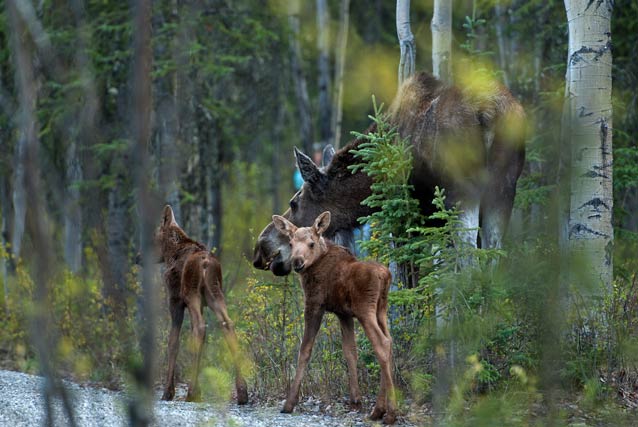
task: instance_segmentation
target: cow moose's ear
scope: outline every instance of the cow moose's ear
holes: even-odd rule
[[[272,218],[273,223],[276,229],[291,239],[297,229],[297,227],[285,218],[279,215],[273,215]]]
[[[312,159],[300,151],[295,147],[294,149],[297,165],[299,169],[302,176],[303,180],[313,186],[322,185],[323,175],[322,173],[312,160]]]
[[[330,224],[331,219],[331,215],[329,211],[325,211],[317,217],[313,225],[314,230],[318,235],[322,235],[328,228]]]
[[[334,147],[330,144],[328,144],[324,149],[322,155],[322,167],[324,168],[328,166],[331,162],[334,156],[335,152],[335,151]]]
[[[170,205],[166,205],[164,209],[163,218],[163,227],[167,227],[171,225],[177,225],[177,223],[175,219],[173,211]]]

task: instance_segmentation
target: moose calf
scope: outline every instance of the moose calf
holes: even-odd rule
[[[330,211],[318,216],[311,227],[298,228],[282,216],[274,215],[273,222],[276,228],[290,239],[292,267],[300,276],[305,302],[304,315],[305,321],[304,334],[299,353],[296,374],[282,412],[291,413],[298,400],[299,389],[324,312],[328,311],[336,314],[341,323],[343,352],[347,363],[349,375],[350,404],[360,406],[360,394],[357,377],[357,358],[353,317],[358,319],[373,347],[381,368],[381,383],[378,397],[370,418],[376,420],[383,418],[384,423],[393,424],[396,418],[395,397],[392,376],[391,338],[387,325],[387,301],[391,275],[387,268],[377,263],[360,262],[345,248],[334,244],[322,237],[330,223]]]
[[[174,373],[179,344],[179,336],[186,307],[190,313],[194,343],[195,365],[194,377],[188,388],[187,401],[197,400],[199,396],[197,383],[203,343],[205,338],[205,321],[203,317],[203,309],[205,305],[212,309],[219,321],[226,341],[230,349],[235,364],[237,400],[239,404],[245,404],[248,400],[246,383],[240,373],[238,345],[232,322],[228,315],[222,289],[222,276],[220,263],[203,245],[189,238],[176,222],[172,209],[168,204],[164,209],[163,219],[155,236],[156,244],[159,249],[160,260],[166,267],[164,278],[169,300],[169,307],[172,323],[169,337],[168,352],[169,361],[167,383],[161,400],[172,400],[175,394]]]

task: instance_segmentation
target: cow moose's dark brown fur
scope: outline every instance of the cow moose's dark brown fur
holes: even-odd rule
[[[228,315],[222,288],[222,278],[221,265],[204,245],[189,238],[176,222],[171,206],[165,206],[162,221],[155,235],[156,244],[159,250],[160,260],[166,266],[164,278],[169,300],[169,308],[172,320],[168,348],[168,368],[167,381],[162,400],[173,400],[175,393],[174,376],[176,360],[179,346],[179,337],[184,315],[184,310],[188,308],[191,320],[195,354],[193,379],[188,388],[187,401],[197,400],[199,396],[197,379],[205,335],[205,321],[203,315],[203,306],[208,306],[215,314],[221,325],[224,337],[230,349],[235,366],[237,400],[239,404],[246,404],[248,399],[246,382],[241,375],[240,368],[238,343],[231,320]]]
[[[382,418],[385,424],[393,424],[396,418],[395,395],[392,377],[392,341],[387,324],[388,293],[392,275],[387,268],[377,263],[369,262],[360,262],[345,248],[332,243],[322,237],[330,222],[330,212],[325,212],[318,216],[311,227],[298,228],[281,216],[273,215],[273,222],[277,228],[290,241],[292,265],[295,271],[299,273],[304,294],[304,333],[299,353],[296,374],[282,411],[289,414],[297,403],[300,385],[325,311],[336,314],[341,323],[343,352],[347,363],[349,378],[350,404],[360,406],[360,393],[357,378],[357,356],[353,318],[357,317],[373,347],[381,368],[381,385],[375,406],[370,416],[374,421]]]
[[[462,240],[477,247],[477,229],[480,221],[482,247],[500,248],[511,214],[517,181],[524,163],[524,139],[525,117],[523,109],[506,88],[497,83],[478,79],[460,87],[447,86],[429,74],[423,72],[415,75],[402,84],[389,111],[389,119],[403,138],[408,138],[412,146],[413,167],[410,179],[423,214],[431,213],[435,185],[446,189],[448,205],[459,203],[462,213],[459,219],[467,231],[460,232]],[[371,214],[371,210],[360,203],[371,194],[371,179],[363,172],[352,173],[349,167],[358,162],[350,151],[366,140],[358,138],[339,150],[325,167],[320,169],[304,154],[295,150],[297,162],[305,182],[301,189],[290,199],[290,209],[282,215],[297,226],[309,226],[317,215],[326,210],[332,213],[332,222],[325,236],[341,244],[350,242],[353,229],[359,226],[358,218]],[[286,275],[291,271],[289,246],[285,238],[271,223],[260,234],[255,249],[253,263],[257,269],[270,269],[275,275]]]

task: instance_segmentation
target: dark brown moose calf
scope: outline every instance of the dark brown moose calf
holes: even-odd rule
[[[395,397],[392,375],[392,341],[387,325],[387,300],[391,277],[389,270],[380,264],[368,262],[359,262],[346,248],[334,244],[322,237],[330,223],[330,212],[325,212],[318,216],[311,227],[298,228],[282,216],[272,216],[275,227],[290,240],[292,268],[299,274],[304,294],[304,309],[305,327],[299,354],[296,374],[282,412],[291,413],[298,400],[299,388],[325,311],[335,313],[340,321],[342,333],[342,345],[348,368],[349,376],[350,404],[360,406],[360,394],[357,377],[357,356],[355,340],[353,316],[359,320],[373,347],[381,368],[381,385],[375,406],[369,417],[374,420],[382,419],[387,424],[393,424],[396,418]]]
[[[161,400],[172,400],[175,394],[174,373],[179,344],[179,336],[184,316],[184,311],[187,307],[191,317],[194,346],[194,377],[188,388],[187,401],[197,400],[199,396],[197,381],[202,350],[205,337],[205,321],[203,317],[203,309],[205,305],[212,309],[219,321],[226,341],[230,349],[235,366],[237,399],[239,404],[245,404],[248,400],[246,383],[240,373],[238,344],[232,322],[228,315],[222,288],[222,280],[221,265],[205,246],[189,238],[176,222],[172,209],[168,205],[164,208],[163,219],[155,237],[160,253],[160,260],[166,267],[164,278],[169,300],[169,307],[172,323],[169,337],[168,352],[169,357],[167,383]]]

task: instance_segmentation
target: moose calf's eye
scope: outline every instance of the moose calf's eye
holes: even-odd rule
[[[311,249],[314,248],[315,244],[316,243],[312,242],[309,244],[309,246]]]

